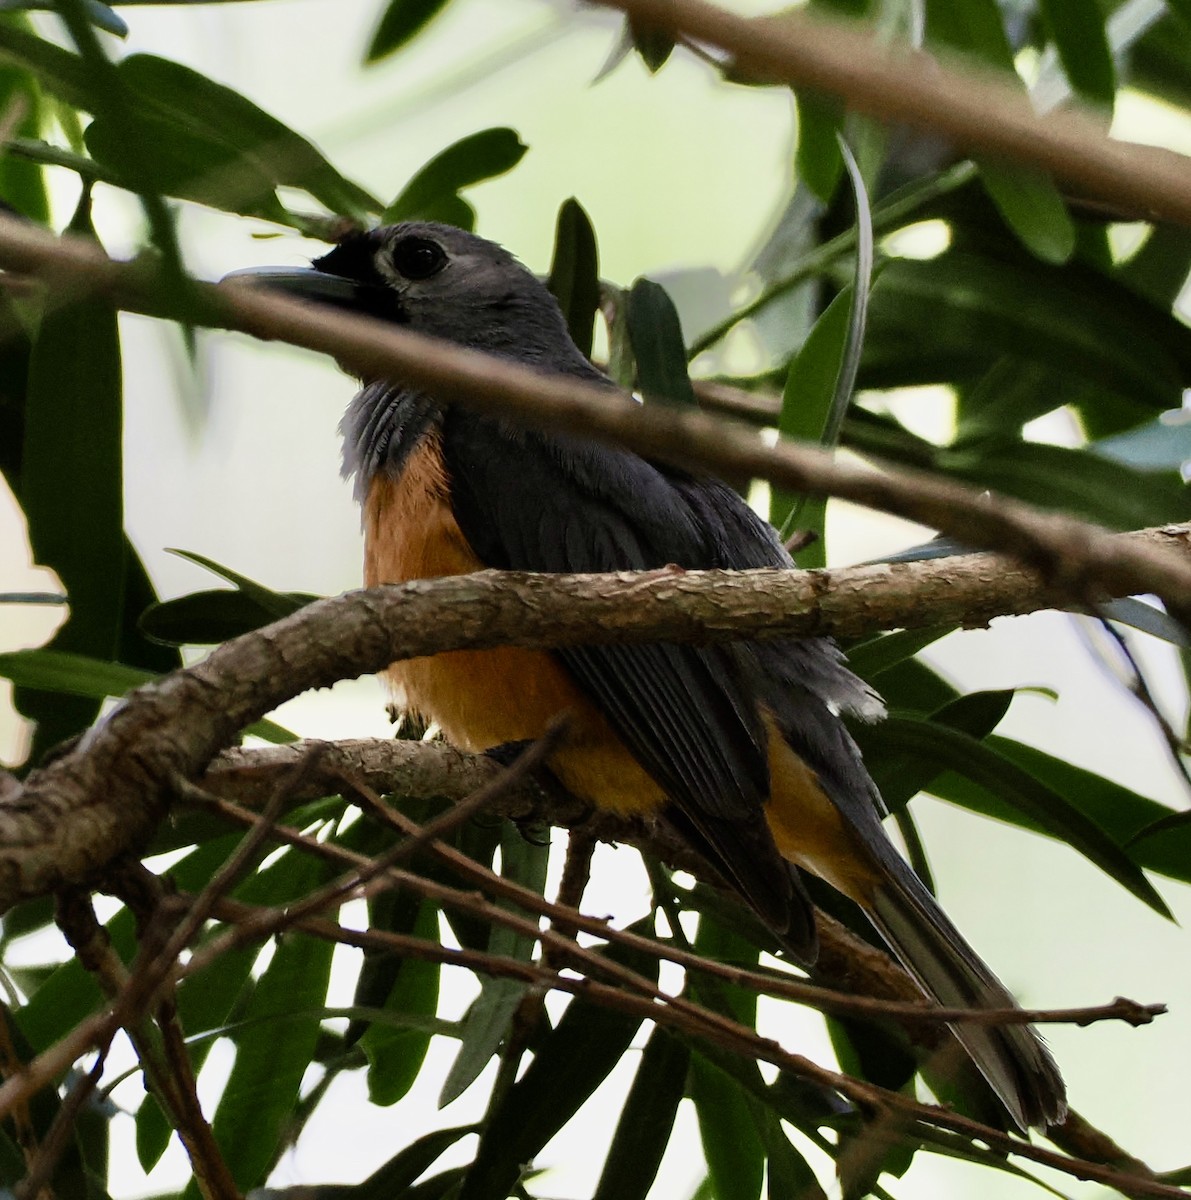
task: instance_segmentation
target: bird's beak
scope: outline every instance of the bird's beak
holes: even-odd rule
[[[311,268],[257,267],[236,270],[223,277],[222,283],[263,287],[281,292],[294,298],[402,323],[407,319],[397,293],[392,289]]]

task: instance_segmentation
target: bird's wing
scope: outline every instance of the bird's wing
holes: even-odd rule
[[[765,733],[741,658],[731,647],[654,644],[569,647],[556,652],[583,691],[596,703],[618,736],[667,793],[707,854],[733,879],[768,924],[809,950],[812,926],[808,902],[774,844],[763,813],[769,787]],[[634,455],[567,439],[512,431],[498,421],[452,412],[444,427],[443,448],[456,520],[478,557],[489,566],[545,572],[592,572],[658,568],[671,564],[690,569],[717,566],[701,521],[665,475]]]

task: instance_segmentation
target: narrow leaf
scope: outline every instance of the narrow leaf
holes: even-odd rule
[[[31,355],[21,463],[21,502],[26,516],[34,560],[57,571],[70,600],[70,616],[51,642],[56,651],[110,660],[116,656],[123,623],[123,585],[126,545],[123,532],[122,404],[121,356],[115,311],[106,300],[95,294],[53,307],[43,316]],[[93,699],[63,701],[62,697],[18,691],[16,699],[19,711],[38,722],[33,753],[35,761],[51,746],[89,726],[98,711]],[[70,228],[76,235],[94,238],[89,193],[84,194]]]
[[[199,1074],[215,1039],[195,1041],[196,1035],[222,1027],[249,981],[251,969],[258,953],[256,946],[231,949],[203,971],[186,977],[177,989],[178,1018],[188,1037],[188,1052],[194,1074]],[[136,1147],[139,1164],[146,1173],[152,1170],[165,1152],[174,1128],[151,1093],[136,1113]]]
[[[877,636],[847,648],[847,656],[850,669],[862,678],[870,681],[879,673],[911,657],[929,645],[954,631],[955,626],[933,626],[917,630],[901,630]]]
[[[370,1102],[383,1106],[391,1105],[407,1094],[417,1077],[430,1044],[430,1034],[416,1029],[401,1029],[374,1023],[365,1032],[359,1043],[369,1061],[368,1088]],[[384,1004],[385,1011],[414,1016],[433,1016],[437,1010],[440,972],[439,964],[408,957],[402,962],[396,979]],[[417,936],[432,940],[438,936],[437,909],[425,900],[420,907],[412,932]]]
[[[1106,30],[1104,14],[1095,0],[1041,0],[1041,8],[1053,36],[1065,73],[1074,90],[1090,103],[1103,106],[1111,111],[1114,102],[1116,86],[1115,68]]]
[[[790,432],[781,422],[786,418],[787,400],[803,385],[795,372],[819,327],[838,300],[847,295],[847,324],[837,351],[834,339],[840,337],[832,320],[822,345],[823,362],[819,368],[804,362],[802,366],[823,378],[813,380],[807,399],[800,395],[797,401],[803,408],[803,413],[789,422],[806,426],[820,425],[816,440],[825,448],[836,447],[853,394],[862,356],[874,257],[872,215],[862,175],[847,142],[837,133],[838,146],[852,187],[856,216],[856,262],[851,286],[840,293],[824,313],[791,365],[786,381],[779,427],[783,433]],[[826,564],[825,523],[826,501],[822,498],[808,499],[777,490],[773,499],[779,509],[788,507],[787,513],[770,516],[785,537],[800,523],[803,530],[817,536],[796,558],[801,567],[820,567]],[[828,372],[831,376],[830,394],[824,394]]]
[[[821,441],[824,447],[833,448],[837,445],[847,411],[852,399],[864,344],[869,294],[873,277],[874,255],[872,213],[861,172],[847,143],[840,137],[840,148],[852,188],[856,216],[857,246],[850,301],[848,331]]]
[[[526,1166],[589,1098],[626,1053],[641,1022],[640,1018],[575,1000],[569,1004],[555,1028],[538,1045],[532,1062],[489,1117],[473,1165],[468,1171],[457,1200],[484,1200],[509,1194]],[[606,952],[611,960],[626,964],[656,983],[658,964],[655,957],[613,946]],[[633,932],[646,932],[648,921],[632,926]]]
[[[475,1081],[504,1041],[527,986],[518,980],[502,978],[487,978],[482,981],[480,993],[464,1019],[459,1050],[441,1090],[439,1104],[444,1106],[460,1096]],[[541,894],[545,886],[549,847],[531,846],[511,823],[504,822],[501,835],[502,874]],[[531,958],[536,941],[502,926],[493,926],[487,947],[491,953],[527,961]]]
[[[365,63],[374,63],[398,51],[415,38],[446,6],[448,0],[390,0],[371,38],[365,57]]]
[[[956,771],[994,793],[1087,857],[1107,874],[1160,915],[1170,917],[1168,907],[1133,860],[1107,834],[1065,798],[992,747],[967,734],[938,723],[891,716],[881,728],[876,738],[902,753],[921,756],[925,760]],[[872,734],[877,726],[865,732]]]
[[[995,736],[989,739],[989,745],[1061,794],[1121,846],[1131,841],[1141,830],[1176,813],[1172,809],[1104,777],[1011,739]],[[1051,837],[1058,835],[995,793],[950,770],[931,782],[930,793],[966,808]],[[1142,841],[1130,847],[1130,855],[1140,866],[1184,882],[1191,882],[1191,830],[1183,829]]]
[[[798,118],[798,139],[795,163],[796,178],[804,184],[825,204],[830,203],[845,168],[838,137],[843,125],[843,110],[838,102],[815,93],[803,92],[796,95]]]
[[[563,311],[571,338],[586,357],[591,357],[594,321],[599,308],[600,291],[596,237],[588,215],[574,197],[563,202],[558,215],[551,267],[547,285]]]
[[[675,39],[671,30],[663,26],[655,25],[640,17],[630,14],[625,18],[633,46],[650,72],[657,73],[669,58],[675,46]]]
[[[18,686],[82,697],[98,701],[113,696],[120,696],[129,690],[151,681],[158,676],[142,669],[57,650],[29,650],[0,654],[0,675],[9,678]]]
[[[231,583],[276,619],[289,615],[309,600],[304,595],[293,593],[279,593],[251,579],[200,554],[172,548],[170,552],[207,569]]]
[[[272,605],[264,606],[247,592],[212,589],[153,604],[140,616],[139,627],[146,636],[161,644],[173,646],[218,644],[271,623],[279,617]],[[290,593],[287,597],[293,601],[292,612],[318,597]]]
[[[735,1081],[697,1052],[692,1058],[689,1082],[690,1095],[695,1105],[702,1145],[716,1200],[757,1200],[761,1192],[765,1163],[765,1146],[760,1136],[746,1096]]]
[[[1011,167],[983,160],[980,164],[981,180],[1002,216],[1024,245],[1042,261],[1053,264],[1065,263],[1075,250],[1075,228],[1062,197],[1053,181],[1047,176],[1019,167]]]
[[[645,1200],[652,1186],[671,1135],[679,1104],[684,1095],[690,1059],[690,1049],[664,1029],[655,1028],[646,1044],[615,1130],[593,1200]]]
[[[443,210],[442,205],[458,198],[457,193],[463,189],[511,170],[521,159],[528,149],[513,128],[495,127],[467,136],[441,152],[417,172],[397,197],[384,210],[381,221],[388,223],[422,219],[438,219]]]
[[[418,1138],[378,1169],[361,1184],[350,1189],[355,1200],[388,1200],[401,1195],[452,1146],[462,1138],[475,1131],[475,1126],[465,1125],[434,1131]]]
[[[840,291],[816,321],[803,345],[790,363],[783,392],[779,429],[783,436],[818,442],[825,428],[846,343],[851,301],[851,288]],[[800,567],[808,568],[825,566],[826,558],[823,542],[825,499],[809,498],[775,487],[771,491],[770,521],[786,535],[796,527],[817,535],[818,539],[796,558]]]
[[[268,1028],[239,1039],[235,1064],[214,1116],[213,1129],[217,1142],[238,1186],[244,1190],[262,1184],[276,1156],[282,1133],[297,1103],[302,1079],[311,1061],[320,1026],[317,1016],[303,1020],[276,1020]],[[295,1010],[317,1009],[323,1004],[329,979],[332,945],[312,938],[297,936],[281,941],[242,1012],[246,1019],[283,1016]],[[198,1190],[192,1181],[185,1194],[188,1200],[198,1200]]]
[[[658,283],[640,277],[629,292],[627,304],[628,333],[637,367],[638,386],[645,401],[680,406],[696,406],[697,402],[687,371],[685,345],[677,311],[667,292]]]

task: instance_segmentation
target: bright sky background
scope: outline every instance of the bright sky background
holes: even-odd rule
[[[345,5],[334,0],[276,0],[272,3],[124,9],[133,31],[127,47],[173,57],[231,85],[317,142],[341,169],[387,199],[433,154],[461,136],[495,124],[515,127],[531,150],[513,174],[473,191],[481,233],[507,245],[535,271],[547,267],[555,212],[568,195],[580,198],[599,232],[602,274],[620,282],[708,264],[730,274],[746,260],[789,192],[793,107],[783,91],[722,87],[707,69],[681,53],[654,79],[632,58],[596,87],[590,85],[619,35],[609,17],[536,0],[463,0],[403,57],[365,72],[358,65],[378,3]],[[172,330],[128,316],[125,332],[127,517],[132,536],[164,596],[213,585],[208,575],[166,553],[167,546],[196,551],[281,589],[336,593],[359,583],[361,548],[356,509],[338,474],[337,421],[353,387],[331,364],[294,350],[221,334],[202,336],[200,379],[190,379]],[[1026,1004],[1051,1006],[1106,1002],[1118,994],[1170,1002],[1173,1013],[1150,1028],[1058,1028],[1050,1037],[1078,1110],[1158,1168],[1182,1166],[1187,1156],[1184,1071],[1171,1068],[1191,1061],[1191,956],[1185,932],[1156,918],[1074,853],[923,799],[917,802],[943,901],[966,935]],[[965,686],[991,688],[1044,684],[1061,691],[1058,704],[1031,694],[1018,698],[1001,730],[1174,804],[1185,804],[1153,729],[1085,654],[1068,618],[1047,614],[949,638],[931,658]],[[439,1115],[431,1093],[417,1092],[392,1110],[369,1109],[360,1076],[341,1082],[273,1183],[357,1181],[419,1132],[478,1116],[479,1088]],[[318,249],[291,236],[254,241],[250,222],[190,210],[183,225],[187,262],[204,278],[254,263],[302,264]],[[539,1160],[557,1168],[541,1185],[551,1196],[589,1196],[629,1076],[615,1077],[574,1127]],[[300,732],[329,737],[386,733],[380,689],[369,679],[288,704],[279,718]],[[889,1187],[895,1197],[1009,1199],[1039,1193],[1023,1184],[922,1154],[910,1177]],[[840,505],[833,511],[829,542],[835,563],[857,561],[922,540],[919,531]],[[641,912],[646,891],[625,856],[608,850],[598,856],[587,910],[631,920]],[[31,569],[19,519],[8,496],[0,497],[0,591],[54,587],[53,579]],[[147,1195],[181,1183],[188,1172],[176,1145],[149,1181],[139,1176],[128,1121],[115,1152],[115,1195]],[[656,1200],[687,1195],[700,1175],[693,1117],[684,1105],[680,1139],[665,1162]],[[119,197],[100,192],[96,216],[111,252],[131,250],[140,238],[135,212]],[[0,649],[39,644],[55,625],[52,612],[5,609]],[[818,1021],[779,1010],[769,1030],[799,1052],[829,1055]],[[1148,645],[1144,652],[1176,724],[1184,719],[1185,697],[1166,649]],[[945,429],[947,407],[930,395],[904,399],[917,426]],[[0,759],[16,759],[24,734],[8,709],[0,713]],[[231,1056],[215,1054],[201,1084],[208,1104],[225,1076]],[[1186,925],[1191,916],[1189,889],[1163,882],[1160,889]],[[55,176],[63,219],[74,198],[71,178]],[[336,1002],[349,1003],[351,978],[345,967]],[[1100,1190],[1062,1182],[1069,1195],[1093,1196]],[[116,1098],[135,1106],[139,1088],[130,1084]],[[459,1012],[467,993],[454,992],[448,1004]]]

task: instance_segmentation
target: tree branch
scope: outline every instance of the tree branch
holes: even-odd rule
[[[491,572],[356,592],[308,606],[285,620],[217,647],[206,660],[130,694],[123,705],[68,752],[28,777],[22,789],[0,806],[0,909],[69,884],[86,885],[117,855],[142,850],[168,806],[169,781],[194,778],[246,725],[303,691],[385,668],[394,661],[451,650],[508,644],[542,647],[597,641],[700,640],[871,630],[883,621],[918,623],[924,610],[912,588],[878,618],[871,614],[873,581],[882,580],[887,595],[897,596],[900,582],[936,576],[944,580],[954,560],[932,563],[862,567],[830,574],[837,586],[824,592],[822,573],[789,571],[707,572],[662,571],[573,577]],[[1103,536],[1107,551],[1145,548],[1191,571],[1186,553],[1175,559],[1168,547],[1191,545],[1191,532],[1183,526],[1133,536]],[[994,585],[1009,566],[987,558],[970,572]],[[1044,588],[1027,607],[1057,596]]]
[[[441,400],[624,445],[643,455],[736,478],[763,477],[785,488],[815,496],[833,495],[929,525],[971,546],[1003,551],[1033,566],[1056,587],[1083,601],[1098,594],[1157,593],[1175,613],[1191,609],[1191,563],[1150,545],[1115,542],[1097,526],[917,472],[838,461],[820,449],[784,441],[771,448],[751,429],[695,411],[640,405],[576,378],[545,375],[506,359],[483,354],[380,321],[305,304],[254,287],[193,285],[183,303],[163,287],[150,262],[118,263],[107,258],[94,244],[73,236],[57,239],[8,218],[0,221],[0,267],[45,279],[53,292],[100,292],[122,309],[216,327],[238,329],[264,339],[277,339],[331,355],[360,377],[396,379],[425,389]]]
[[[1111,139],[1102,120],[1073,106],[1041,116],[1036,113],[1018,80],[968,59],[943,60],[903,45],[878,42],[870,26],[788,10],[778,16],[752,19],[733,14],[699,0],[599,0],[631,15],[636,22],[717,47],[731,55],[736,72],[842,97],[850,108],[886,122],[901,122],[945,136],[964,152],[1014,161],[1039,168],[1077,186],[1091,198],[1102,200],[1143,218],[1191,224],[1191,160],[1175,152]]]

